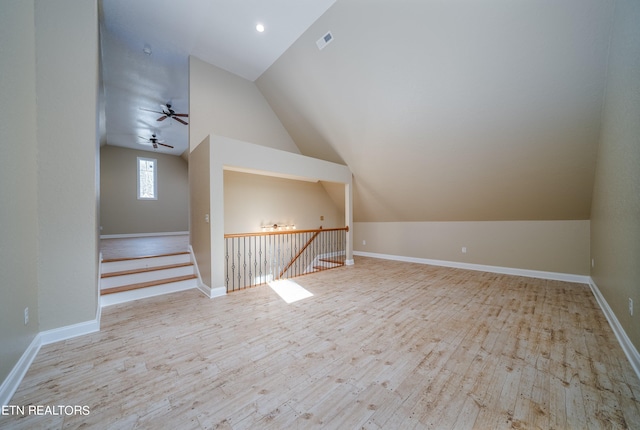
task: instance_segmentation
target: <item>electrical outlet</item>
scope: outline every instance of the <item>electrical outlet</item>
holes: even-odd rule
[[[366,245],[366,240],[363,240],[362,243],[362,245]]]
[[[633,316],[633,299],[631,298],[628,299],[629,303],[628,305],[629,307],[629,312],[630,316]]]
[[[29,309],[27,306],[24,310],[24,324],[27,325],[29,321]]]
[[[593,257],[591,260],[591,267],[594,268],[595,266],[595,260]]]
[[[467,247],[462,247],[461,252],[463,253],[467,253]]]

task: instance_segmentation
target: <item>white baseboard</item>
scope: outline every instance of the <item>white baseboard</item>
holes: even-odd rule
[[[213,298],[223,296],[227,294],[226,287],[211,288],[206,285],[202,283],[198,285],[198,289],[209,298]]]
[[[119,234],[104,235],[100,235],[100,239],[111,239],[124,238],[147,237],[173,236],[180,235],[189,235],[189,231],[180,231],[176,232],[168,232],[146,233]]]
[[[41,341],[41,345],[45,345],[87,334],[100,331],[99,320],[94,320],[62,327],[41,332],[39,334]]]
[[[349,259],[345,260],[345,266],[350,266],[355,264],[353,259]]]
[[[366,252],[358,251],[354,251],[354,255],[368,257],[398,261],[464,269],[471,270],[536,278],[562,281],[589,284],[590,277],[585,275],[581,275],[542,271],[495,266],[440,260],[428,259]]]
[[[198,290],[199,290],[208,297],[211,297],[211,288],[209,287],[205,284],[198,280],[198,287],[197,285]]]
[[[14,367],[0,386],[0,405],[8,405],[33,361],[39,351],[42,344],[40,337],[40,333],[34,337],[34,338]]]
[[[44,345],[73,338],[79,336],[99,331],[100,323],[100,309],[98,309],[96,319],[91,321],[71,325],[41,332],[36,335],[0,387],[0,405],[7,405],[10,401],[40,349]]]
[[[223,296],[227,294],[227,290],[226,286],[221,286],[223,287],[211,288],[210,291],[210,298],[213,298]]]
[[[634,346],[624,330],[616,316],[601,293],[594,281],[590,278],[589,285],[594,295],[596,300],[603,312],[624,352],[637,376],[640,378],[640,354]]]

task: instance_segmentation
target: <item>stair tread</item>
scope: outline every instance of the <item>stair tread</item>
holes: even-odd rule
[[[344,259],[339,259],[325,258],[321,258],[318,260],[325,262],[327,262],[340,265],[344,265]]]
[[[143,282],[115,287],[101,289],[100,294],[103,295],[133,290],[165,284],[169,283],[182,281],[186,280],[197,279],[197,277],[194,273],[193,275],[186,275],[177,277],[167,278],[159,280]]]
[[[162,270],[184,267],[193,266],[193,263],[190,262],[186,263],[182,263],[160,266],[154,266],[115,272],[102,273],[100,278],[108,278],[118,276],[128,275],[140,273],[144,273]]]
[[[119,258],[105,259],[102,260],[102,263],[116,262],[125,261],[129,261],[147,259],[160,257],[164,257],[181,255],[190,254],[189,250],[188,251],[181,252],[162,254],[157,254],[144,256],[130,257]]]

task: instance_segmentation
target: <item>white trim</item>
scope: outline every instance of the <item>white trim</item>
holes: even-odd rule
[[[217,297],[222,295],[226,295],[226,287],[222,287],[222,291],[219,292],[220,288],[213,289],[208,286],[203,282],[198,266],[194,251],[191,244],[189,244],[189,250],[191,261],[193,265],[195,273],[197,277],[197,288],[205,295],[210,298]]]
[[[79,336],[100,331],[99,321],[96,317],[96,319],[84,322],[49,330],[41,332],[39,334],[41,341],[41,345],[45,345],[68,339],[74,338]]]
[[[523,269],[467,263],[442,260],[438,260],[374,253],[358,251],[354,251],[354,255],[383,259],[423,264],[448,267],[496,273],[545,279],[588,284],[590,277],[585,275],[581,275]]]
[[[9,403],[23,379],[30,366],[40,350],[41,346],[87,334],[99,331],[99,324],[101,312],[99,308],[95,320],[85,322],[46,331],[38,333],[27,348],[0,387],[0,405],[5,405]]]
[[[354,260],[352,259],[347,259],[349,260],[345,260],[345,265],[347,266],[351,266],[355,264]]]
[[[209,287],[205,284],[199,281],[198,280],[198,284],[197,289],[199,290],[205,295],[209,298],[211,298],[211,288]]]
[[[100,235],[100,239],[109,239],[126,238],[145,237],[168,236],[185,235],[189,235],[189,231],[178,231],[176,232],[166,232],[144,233],[120,234]]]
[[[227,294],[227,290],[226,286],[221,286],[223,287],[211,288],[210,291],[210,298],[213,298],[223,296]]]
[[[99,252],[98,272],[97,287],[97,301],[96,320],[99,332],[100,328],[101,318],[101,312],[102,310],[101,305],[101,294],[100,296],[101,286],[102,272],[103,268],[102,265],[103,257],[102,252]]]
[[[194,251],[191,244],[189,243],[188,248],[190,256],[190,260],[193,265],[194,270],[197,277],[197,288],[209,297],[210,293],[209,294],[210,289],[203,281],[200,273]]]
[[[0,405],[8,405],[29,368],[39,351],[42,344],[40,338],[40,334],[37,334],[27,348],[6,378],[0,386]]]
[[[145,157],[137,157],[137,199],[143,201],[154,201],[158,200],[158,174],[157,176],[158,164],[157,159]],[[152,164],[153,184],[153,197],[141,197],[141,185],[140,181],[141,177],[140,161],[151,162]]]
[[[603,312],[624,352],[637,376],[640,378],[640,354],[634,346],[621,325],[619,321],[592,278],[590,278],[589,285],[594,295],[596,300]]]

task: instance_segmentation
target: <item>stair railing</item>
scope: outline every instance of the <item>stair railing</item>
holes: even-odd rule
[[[274,231],[255,233],[225,234],[225,280],[228,292],[267,283],[273,280],[290,278],[303,275],[308,272],[340,266],[344,263],[346,251],[346,234],[348,227],[327,229]],[[319,266],[318,260],[324,265]]]

